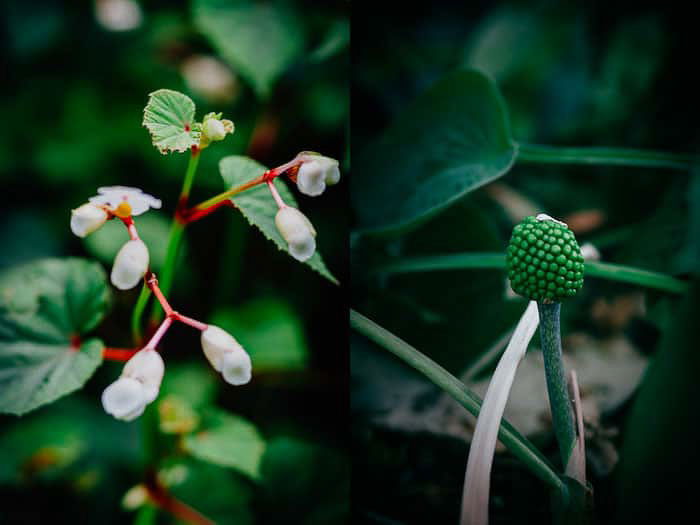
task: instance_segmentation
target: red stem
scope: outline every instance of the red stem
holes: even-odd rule
[[[171,495],[167,490],[159,481],[155,471],[150,470],[146,475],[145,485],[151,500],[157,507],[179,519],[186,523],[197,525],[215,525],[215,523],[193,508],[181,501]]]
[[[124,348],[105,347],[103,350],[103,357],[104,359],[122,362],[128,361],[129,359],[139,351],[139,349],[128,348]]]
[[[228,207],[235,208],[235,206],[231,200],[224,200],[209,207],[200,209],[194,208],[187,209],[181,212],[178,219],[184,224],[188,224],[199,220],[214,212],[220,208],[225,206]]]

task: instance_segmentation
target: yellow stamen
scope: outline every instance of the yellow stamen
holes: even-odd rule
[[[130,204],[126,201],[122,201],[113,212],[117,217],[123,218],[127,218],[131,216],[132,210]]]

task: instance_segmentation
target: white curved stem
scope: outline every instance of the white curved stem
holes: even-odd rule
[[[536,301],[530,301],[516,328],[512,337],[494,372],[481,407],[470,449],[464,484],[461,520],[461,525],[484,525],[488,523],[488,509],[490,485],[490,476],[499,428],[517,368],[525,354],[529,343],[535,332],[539,323],[539,316]]]

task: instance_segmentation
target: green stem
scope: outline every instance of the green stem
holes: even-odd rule
[[[481,400],[467,388],[464,384],[439,365],[401,339],[352,309],[349,314],[351,327],[381,347],[389,351],[423,374],[436,385],[450,395],[473,415],[478,416],[481,405]],[[539,451],[507,421],[503,420],[499,432],[499,440],[539,478],[561,492],[566,492],[566,485]]]
[[[563,363],[560,330],[560,315],[561,303],[547,303],[538,302],[538,307],[540,319],[540,333],[548,395],[551,409],[554,432],[558,443],[563,466],[565,470],[576,442],[576,434],[573,410],[569,397],[567,383]]]
[[[168,240],[164,265],[159,276],[159,286],[164,295],[167,296],[171,289],[175,272],[175,268],[184,231],[185,224],[178,220],[178,212],[177,211],[172,222]],[[178,211],[183,210],[187,203],[198,165],[201,152],[197,150],[192,152],[188,164],[187,169],[178,201]],[[152,311],[150,320],[152,324],[157,324],[162,318],[163,313],[160,309],[156,308]]]
[[[143,340],[143,336],[141,328],[141,319],[151,294],[150,290],[146,284],[144,283],[137,301],[132,313],[131,325],[133,344],[139,347]]]
[[[690,155],[620,148],[590,147],[559,147],[519,143],[517,161],[536,163],[597,165],[626,166],[652,168],[664,168],[684,170],[689,170],[700,162],[700,157]]]
[[[498,253],[481,253],[475,252],[407,258],[389,262],[377,267],[376,272],[386,274],[395,274],[425,272],[445,270],[480,269],[505,269],[505,255]],[[688,284],[684,281],[664,274],[622,265],[592,261],[586,261],[585,266],[585,276],[595,277],[637,285],[669,292],[682,294],[688,290]]]

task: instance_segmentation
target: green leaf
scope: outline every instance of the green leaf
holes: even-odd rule
[[[0,276],[0,412],[20,415],[59,398],[83,386],[102,361],[102,342],[97,339],[87,339],[76,348],[75,341],[87,332],[95,328],[104,315],[109,303],[109,292],[104,271],[99,264],[76,258],[44,259],[9,270]]]
[[[265,2],[255,2],[248,0],[234,0],[229,2],[218,0],[199,0],[194,3],[195,22],[199,28],[226,61],[251,84],[259,97],[266,98],[270,94],[273,84],[300,56],[304,48],[304,36],[301,23],[294,14],[282,5]]]
[[[472,191],[500,177],[510,169],[516,157],[516,148],[511,138],[505,105],[494,83],[482,73],[472,70],[460,70],[445,77],[417,99],[414,104],[403,112],[381,137],[360,155],[352,182],[352,196],[362,229],[368,231],[388,231],[409,227],[432,216]]]
[[[253,364],[254,372],[275,371],[289,371],[305,369],[308,361],[308,350],[301,323],[295,311],[284,301],[274,298],[266,298],[252,301],[237,309],[221,309],[213,315],[211,323],[220,327],[233,334],[250,355]]]
[[[170,219],[162,213],[151,210],[147,213],[134,218],[135,224],[141,238],[148,246],[150,258],[150,264],[153,271],[158,272],[162,269],[166,257],[167,247],[167,240],[170,230]],[[84,239],[85,247],[89,253],[107,265],[111,266],[119,250],[129,239],[128,232],[120,221],[113,220],[107,222],[99,229]],[[186,251],[185,244],[187,239],[183,239],[182,246],[179,251],[178,258],[184,258]]]
[[[261,459],[265,450],[265,442],[254,425],[242,417],[229,414],[221,410],[211,408],[205,415],[205,419],[202,430],[187,436],[184,441],[184,448],[190,453],[197,458],[220,466],[232,468],[256,480],[260,477],[260,469]]]
[[[176,91],[165,89],[160,89],[150,94],[148,102],[144,110],[143,126],[150,132],[153,144],[162,154],[167,154],[173,151],[180,152],[185,152],[198,143],[197,134],[192,131],[195,113],[195,104],[189,97]]]
[[[221,525],[246,525],[254,523],[250,505],[253,494],[251,484],[241,476],[237,475],[229,470],[220,468],[216,466],[187,458],[173,458],[166,461],[165,467],[159,472],[159,476],[165,483],[171,494],[196,509],[214,522]]]
[[[696,445],[700,439],[700,429],[696,417],[700,388],[697,372],[700,367],[700,354],[697,343],[697,322],[700,317],[700,282],[695,281],[682,304],[676,304],[671,325],[662,338],[656,355],[650,364],[625,424],[625,433],[620,455],[621,460],[616,472],[618,494],[616,523],[638,523],[649,522],[649,517],[667,515],[670,500],[682,512],[695,507],[696,483],[689,483],[687,475],[692,475],[700,470],[700,458]]]
[[[255,225],[267,238],[275,243],[279,249],[288,253],[288,246],[276,228],[274,221],[278,208],[266,185],[262,184],[232,197],[231,200],[246,218],[250,224]],[[220,161],[220,172],[228,188],[233,188],[249,181],[261,175],[266,171],[266,167],[247,157],[241,156],[227,156]],[[326,267],[318,251],[304,263],[334,283],[339,283]],[[284,183],[276,179],[275,185],[283,200],[292,207],[299,207],[292,194]]]
[[[96,398],[86,400],[74,395],[19,419],[0,434],[0,448],[4,458],[0,465],[0,484],[11,484],[41,480],[70,479],[78,482],[85,473],[95,473],[102,482],[109,483],[113,482],[107,471],[117,465],[121,468],[137,465],[140,457],[139,436],[136,427],[123,424],[105,413]]]

